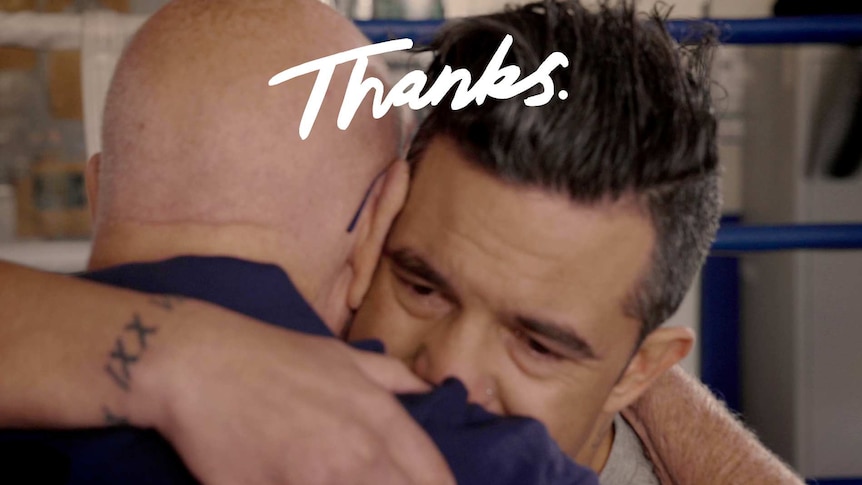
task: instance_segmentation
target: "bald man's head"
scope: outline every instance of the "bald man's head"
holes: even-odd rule
[[[345,284],[342,270],[354,251],[358,236],[345,231],[375,177],[399,156],[400,130],[396,114],[375,121],[367,102],[346,131],[337,130],[336,121],[352,63],[337,68],[309,139],[300,140],[298,126],[317,74],[310,74],[272,88],[266,83],[275,74],[286,68],[369,43],[351,22],[317,0],[179,0],[170,3],[147,22],[129,44],[118,65],[106,102],[96,215],[96,239],[116,232],[117,227],[138,227],[151,233],[157,228],[174,227],[206,228],[211,231],[242,227],[263,229],[285,253],[280,261],[297,281],[306,298],[331,300],[324,287]],[[385,78],[385,66],[372,64],[369,74]]]

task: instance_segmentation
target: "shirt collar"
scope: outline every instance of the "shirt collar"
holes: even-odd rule
[[[323,336],[334,336],[329,329],[300,294],[286,273],[276,265],[259,263],[228,257],[183,256],[162,261],[126,264],[80,275],[82,278],[144,292],[177,295],[206,301],[274,325]]]

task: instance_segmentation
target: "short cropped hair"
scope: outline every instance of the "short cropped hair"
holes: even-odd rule
[[[709,70],[714,35],[701,35],[698,43],[680,47],[665,30],[665,16],[656,9],[650,14],[638,14],[631,0],[612,5],[606,2],[591,10],[574,1],[547,1],[507,9],[501,13],[463,19],[444,27],[427,49],[435,53],[427,72],[429,87],[446,65],[467,68],[475,77],[482,73],[505,35],[511,33],[514,41],[504,65],[517,64],[525,75],[534,72],[546,57],[557,50],[569,58],[569,67],[556,69],[551,75],[556,90],[565,89],[569,95],[565,101],[555,98],[542,107],[527,107],[522,100],[539,91],[540,87],[509,100],[490,99],[456,111],[450,108],[451,95],[430,112],[419,128],[408,154],[408,162],[418,162],[434,137],[445,136],[453,139],[469,160],[504,180],[566,194],[576,203],[593,204],[633,194],[650,219],[656,234],[656,243],[648,269],[623,305],[627,314],[642,321],[641,339],[674,314],[707,254],[717,231],[720,209],[715,119],[711,102]]]

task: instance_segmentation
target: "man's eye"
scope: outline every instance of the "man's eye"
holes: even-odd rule
[[[552,351],[537,341],[533,339],[528,339],[528,342],[527,342],[531,349],[541,354],[551,354]]]
[[[414,316],[420,318],[439,318],[447,314],[452,308],[451,303],[434,287],[424,283],[419,279],[394,272],[395,294],[402,307]]]
[[[399,274],[395,273],[396,279],[401,286],[406,289],[407,292],[412,295],[421,298],[425,298],[434,296],[438,294],[435,288]]]
[[[560,359],[563,357],[537,340],[533,338],[523,329],[515,329],[514,334],[531,353],[540,354],[538,356],[555,359]]]
[[[413,292],[421,296],[426,296],[430,295],[434,293],[434,289],[430,287],[418,284],[406,282]]]

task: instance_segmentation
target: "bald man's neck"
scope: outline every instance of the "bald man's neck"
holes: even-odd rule
[[[231,257],[253,262],[276,265],[287,273],[302,296],[337,333],[344,317],[333,315],[325,288],[329,282],[321,283],[316,275],[305,274],[293,264],[300,258],[313,259],[320,256],[298,249],[295,237],[269,228],[251,224],[201,224],[189,223],[147,224],[122,222],[99,225],[87,269],[93,271],[126,264],[160,261],[176,257],[193,255],[198,256]]]
[[[229,256],[281,265],[272,249],[278,246],[278,236],[272,231],[255,225],[241,224],[234,225],[184,224],[173,223],[167,224],[113,223],[101,228],[94,240],[93,249],[87,269],[93,271],[118,265],[161,260],[182,255],[221,256]]]

